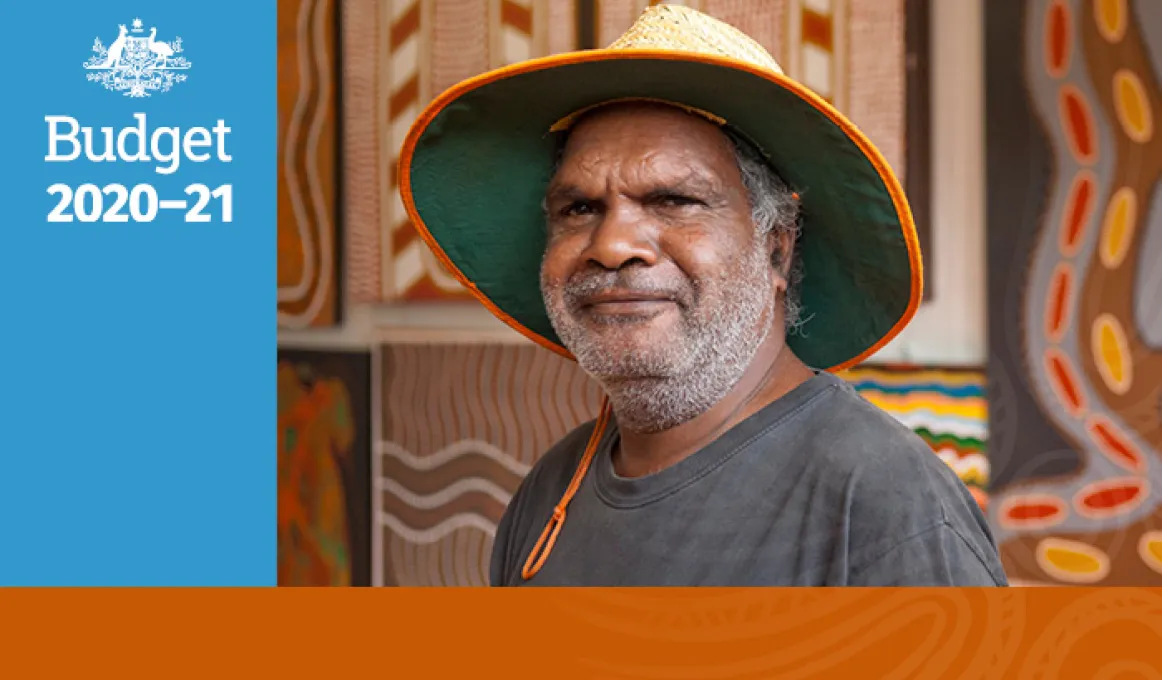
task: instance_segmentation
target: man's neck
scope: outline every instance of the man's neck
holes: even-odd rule
[[[727,395],[711,408],[685,423],[657,433],[641,433],[625,430],[619,431],[620,441],[613,458],[615,470],[621,477],[638,477],[657,472],[678,462],[702,448],[736,425],[815,375],[786,346],[781,334],[772,333],[760,347],[743,376]]]

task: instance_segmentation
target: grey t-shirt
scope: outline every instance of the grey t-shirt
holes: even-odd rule
[[[916,434],[857,394],[847,383],[828,373],[820,373],[682,461],[653,475],[623,479],[614,472],[610,453],[618,431],[611,421],[589,470],[567,510],[566,521],[541,571],[525,582],[521,570],[575,471],[594,424],[588,422],[562,439],[534,466],[514,495],[498,528],[492,555],[491,580],[494,586],[542,585],[549,586],[714,586],[995,586],[1007,585],[986,520],[964,485]]]

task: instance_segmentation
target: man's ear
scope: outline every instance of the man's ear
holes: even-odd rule
[[[771,263],[777,275],[776,288],[777,293],[785,293],[788,286],[794,242],[793,235],[790,230],[772,230],[767,236],[768,241],[767,245]]]

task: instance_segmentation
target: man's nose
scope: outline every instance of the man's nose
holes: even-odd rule
[[[647,266],[653,266],[658,261],[657,236],[656,229],[642,209],[633,202],[623,200],[611,203],[600,225],[592,232],[590,241],[584,255],[587,261],[593,262],[608,270],[617,270],[636,261]]]

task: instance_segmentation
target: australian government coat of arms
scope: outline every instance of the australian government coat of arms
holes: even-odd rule
[[[135,19],[130,30],[123,24],[119,25],[119,34],[107,47],[97,38],[92,46],[93,56],[83,64],[88,71],[87,80],[99,83],[109,90],[120,92],[129,97],[146,97],[155,92],[166,92],[176,83],[186,80],[187,76],[181,72],[190,68],[191,64],[182,54],[182,42],[180,36],[169,42],[157,40],[157,27],[151,27],[146,35],[140,19]]]

